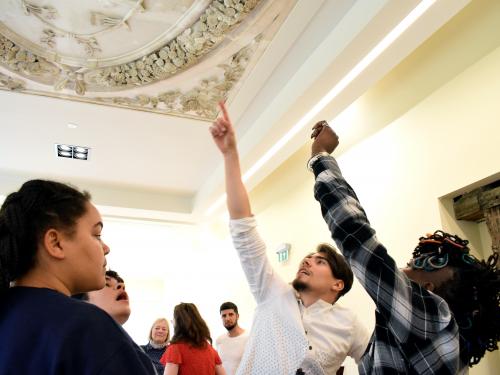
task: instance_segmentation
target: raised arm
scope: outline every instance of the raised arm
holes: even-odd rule
[[[310,163],[316,178],[315,189],[315,197],[321,205],[322,214],[337,245],[350,264],[354,274],[376,304],[378,312],[384,316],[390,328],[403,343],[412,334],[425,339],[431,338],[448,324],[451,317],[447,306],[440,297],[431,294],[417,284],[410,281],[397,267],[395,262],[386,249],[378,240],[354,191],[344,178],[334,158],[328,155],[339,145],[338,137],[332,129],[324,123],[317,123],[313,129],[312,160],[317,156],[317,160]]]
[[[252,216],[251,207],[246,189],[242,181],[238,150],[237,147],[235,133],[233,125],[229,117],[225,104],[222,101],[219,105],[222,111],[222,116],[215,121],[210,128],[211,135],[216,145],[219,149],[224,157],[225,173],[225,180],[227,199],[227,205],[229,213],[231,219],[238,219]]]
[[[228,210],[231,219],[230,226],[234,245],[237,251],[251,291],[258,303],[267,299],[283,290],[288,286],[274,272],[267,258],[266,247],[264,243],[257,232],[255,219],[252,215],[248,194],[242,181],[239,158],[236,142],[235,132],[224,103],[219,103],[223,115],[217,119],[209,129],[216,145],[223,155],[225,167],[225,178]]]

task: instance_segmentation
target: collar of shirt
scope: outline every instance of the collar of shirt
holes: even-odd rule
[[[305,306],[302,301],[299,294],[297,293],[296,292],[296,296],[301,316],[303,319],[305,311],[307,311],[307,315],[312,316],[318,314],[323,314],[328,312],[329,311],[333,310],[334,306],[334,304],[332,304],[321,299],[319,299],[308,307]]]

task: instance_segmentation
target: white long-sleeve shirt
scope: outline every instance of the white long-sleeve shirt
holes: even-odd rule
[[[318,301],[306,308],[297,297],[293,288],[282,280],[273,270],[266,255],[266,248],[256,229],[256,220],[252,217],[230,221],[230,230],[252,293],[257,303],[253,324],[244,354],[236,375],[295,375],[299,367],[307,375],[334,375],[346,357],[351,356],[358,362],[364,352],[370,337],[369,333],[360,323],[352,312],[336,303],[332,305],[322,300]]]

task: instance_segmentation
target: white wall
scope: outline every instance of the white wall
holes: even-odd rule
[[[111,251],[107,258],[109,267],[117,272],[124,278],[131,303],[132,315],[124,327],[137,343],[142,344],[147,342],[148,331],[153,321],[159,317],[166,317],[169,321],[172,319],[174,306],[181,302],[191,302],[196,304],[207,323],[214,339],[225,330],[221,324],[219,316],[219,305],[229,299],[241,307],[241,325],[250,327],[254,305],[249,291],[239,267],[239,263],[231,244],[228,239],[217,236],[215,228],[206,228],[187,225],[171,225],[155,222],[128,221],[104,217],[103,240],[110,246]]]

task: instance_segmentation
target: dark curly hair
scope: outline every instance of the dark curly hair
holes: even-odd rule
[[[81,192],[68,185],[52,181],[42,180],[31,180],[23,184],[19,191],[9,194],[0,208],[0,294],[9,288],[11,282],[24,275],[34,266],[39,242],[47,230],[52,227],[72,233],[77,220],[86,213],[86,204],[91,200],[88,192]]]
[[[460,336],[460,355],[462,362],[472,367],[479,362],[486,352],[497,350],[500,339],[500,272],[497,267],[499,257],[497,253],[490,255],[486,261],[477,259],[469,253],[468,241],[441,231],[437,231],[433,234],[421,238],[413,253],[412,267],[430,272],[447,266],[453,269],[453,278],[436,289],[434,292],[442,297],[448,304],[459,326]]]

